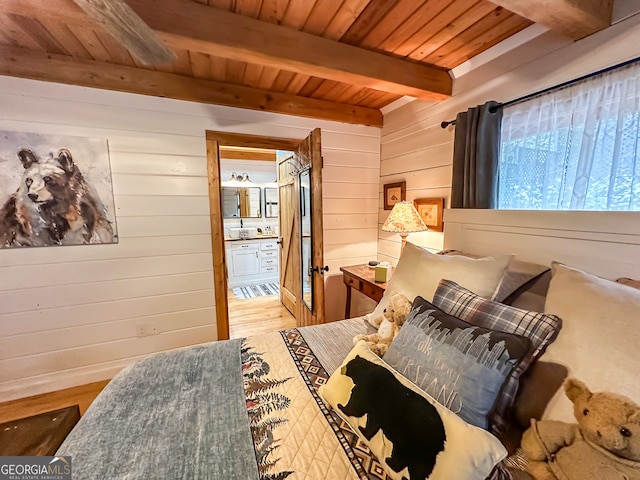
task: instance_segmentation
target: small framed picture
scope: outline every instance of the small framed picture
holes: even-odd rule
[[[428,228],[432,231],[443,232],[443,218],[444,198],[425,198],[423,199],[414,199],[414,205],[420,216]]]
[[[395,204],[406,199],[406,182],[403,181],[384,185],[384,210],[391,210]]]

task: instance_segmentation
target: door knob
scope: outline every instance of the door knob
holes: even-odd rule
[[[323,275],[325,271],[329,272],[329,267],[327,266],[321,267],[315,266],[311,268],[311,271],[314,272],[319,273]]]

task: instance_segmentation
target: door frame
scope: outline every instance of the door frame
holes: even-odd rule
[[[242,147],[259,148],[294,151],[303,139],[296,139],[206,130],[206,144],[210,215],[212,251],[214,291],[216,311],[217,339],[222,340],[229,339],[229,321],[228,300],[227,296],[228,286],[226,271],[226,265],[222,208],[220,162],[219,147]]]

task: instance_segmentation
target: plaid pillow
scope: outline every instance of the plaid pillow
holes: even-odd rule
[[[477,326],[508,333],[513,333],[524,336],[530,339],[533,346],[531,354],[528,358],[523,359],[508,380],[498,401],[490,422],[493,433],[501,433],[506,430],[508,413],[515,400],[519,385],[519,376],[536,360],[543,354],[546,349],[556,338],[562,325],[562,320],[558,316],[536,312],[530,312],[485,299],[449,280],[444,279],[440,282],[433,299],[433,304],[447,313]]]

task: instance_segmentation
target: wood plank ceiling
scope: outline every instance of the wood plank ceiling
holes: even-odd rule
[[[413,62],[431,65],[446,71],[455,67],[531,24],[529,20],[485,0],[197,0],[211,8],[225,11]],[[400,98],[400,94],[283,69],[213,55],[194,49],[183,49],[170,45],[177,58],[171,63],[153,66],[145,66],[71,0],[0,0],[0,47],[5,49],[1,63],[7,63],[7,52],[14,54],[14,61],[27,51],[31,54],[53,54],[47,58],[61,61],[68,57],[82,61],[98,62],[207,80],[290,96],[370,109],[378,109]],[[0,74],[5,74],[47,79],[37,75],[0,65]],[[353,123],[378,123],[371,119],[356,119]],[[79,84],[92,85],[78,79]],[[104,88],[120,89],[112,85]],[[154,0],[146,0],[151,6]],[[307,52],[311,58],[315,52]]]

